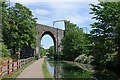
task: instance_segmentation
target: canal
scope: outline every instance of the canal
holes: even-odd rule
[[[108,69],[104,69],[100,70],[102,69],[95,70],[96,67],[89,64],[82,64],[77,62],[67,61],[56,61],[48,59],[47,62],[48,69],[51,74],[54,78],[61,78],[66,80],[70,79],[69,80],[73,79],[71,80],[119,80],[120,78],[120,77],[119,73],[115,73],[107,70]]]

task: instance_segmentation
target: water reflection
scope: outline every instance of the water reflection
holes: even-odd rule
[[[76,80],[74,79],[79,80],[116,80],[120,79],[120,75],[117,74],[113,72],[109,71],[105,69],[101,70],[100,69],[96,70],[94,70],[95,67],[89,64],[83,64],[75,62],[67,61],[58,61],[48,60],[48,63],[47,61],[48,68],[50,72],[54,78],[64,78],[65,80],[69,80],[67,79],[72,80],[70,79]]]
[[[52,75],[53,76],[55,77],[53,78],[91,78],[92,77],[92,73],[82,69],[75,65],[69,64],[65,62],[57,61],[48,60],[48,68]],[[54,67],[54,71],[53,69]]]
[[[80,68],[87,71],[91,72],[95,72],[94,67],[93,65],[89,64],[84,64],[72,61],[63,61],[69,64],[71,64]]]

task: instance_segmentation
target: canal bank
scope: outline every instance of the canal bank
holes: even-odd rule
[[[47,62],[47,58],[46,56],[42,65],[43,75],[44,73],[44,78],[49,78],[49,80],[52,80],[53,78],[51,74],[48,69]]]

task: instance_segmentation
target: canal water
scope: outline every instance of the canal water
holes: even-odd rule
[[[120,75],[116,73],[109,71],[105,69],[101,70],[94,70],[95,68],[96,67],[89,64],[82,64],[77,62],[67,61],[56,61],[48,59],[47,62],[47,64],[49,71],[54,78],[61,78],[67,80],[72,80],[70,79],[75,80],[120,80]]]

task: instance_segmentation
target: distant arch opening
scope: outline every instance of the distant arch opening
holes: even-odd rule
[[[52,40],[54,45],[53,46],[54,46],[54,54],[56,52],[56,39],[55,39],[55,36],[52,34],[52,32],[49,31],[46,31],[41,35],[41,37],[40,37],[40,46],[41,46],[41,43],[45,49],[48,49],[48,47],[45,47],[46,46],[45,41],[47,43],[49,42],[52,43],[51,40],[47,38],[52,38]],[[40,49],[40,53],[41,53],[41,49]],[[45,40],[44,37],[45,37]],[[46,37],[48,37],[46,38]],[[46,37],[45,36],[46,36]],[[48,39],[48,40],[47,39]],[[43,40],[44,40],[44,41]],[[43,44],[44,44],[44,45]],[[52,46],[52,45],[51,45]],[[49,47],[50,47],[50,46]],[[41,47],[40,47],[41,48]]]

